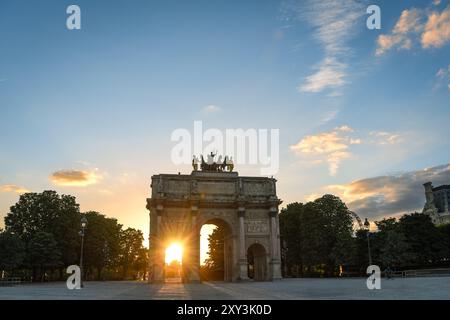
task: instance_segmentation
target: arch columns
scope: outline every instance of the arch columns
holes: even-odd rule
[[[165,256],[165,250],[164,245],[161,238],[162,228],[163,206],[159,204],[156,207],[157,218],[155,230],[156,231],[154,235],[151,235],[151,242],[154,247],[152,254],[153,263],[152,266],[152,273],[150,277],[149,276],[149,281],[156,283],[163,283],[165,280],[164,272]]]
[[[238,208],[239,230],[239,258],[238,262],[239,270],[239,280],[248,280],[248,264],[246,251],[245,234],[245,207],[240,207]]]
[[[278,207],[271,207],[269,214],[270,218],[270,228],[271,250],[271,259],[270,263],[272,272],[271,271],[272,280],[277,280],[282,278],[281,270],[280,239],[279,232],[279,228]]]
[[[192,205],[190,211],[190,225],[191,223],[190,234],[186,237],[189,241],[184,246],[184,251],[182,265],[186,265],[186,278],[184,282],[195,283],[200,282],[200,230],[198,227],[197,219],[198,215],[198,205]]]

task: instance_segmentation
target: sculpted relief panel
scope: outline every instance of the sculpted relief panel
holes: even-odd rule
[[[269,227],[267,221],[263,220],[248,220],[246,224],[246,231],[249,233],[268,233],[269,231]]]
[[[218,194],[216,193],[225,194],[234,194],[235,192],[235,184],[232,182],[225,182],[205,181],[199,181],[198,186],[198,188],[199,192],[209,194],[213,193]]]
[[[244,183],[244,193],[248,195],[259,195],[257,196],[274,194],[275,192],[274,187],[273,189],[273,185],[272,181],[263,183],[259,182],[248,182],[248,181]]]
[[[246,213],[246,219],[262,220],[266,219],[268,217],[268,213],[267,210],[248,210]]]
[[[189,185],[187,182],[174,180],[168,180],[166,183],[165,187],[165,191],[167,192],[179,194],[178,193],[184,194],[188,194],[189,192]]]

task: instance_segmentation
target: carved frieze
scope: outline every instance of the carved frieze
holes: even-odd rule
[[[246,229],[247,233],[268,233],[269,231],[269,227],[267,221],[268,220],[248,220],[246,223]]]

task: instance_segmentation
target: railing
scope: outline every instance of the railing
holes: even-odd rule
[[[17,285],[21,283],[21,278],[17,277],[8,277],[10,278],[6,278],[0,279],[0,286],[10,286]]]
[[[394,270],[387,272],[383,269],[381,273],[383,277],[399,278],[406,277],[450,277],[450,268],[436,268],[432,269],[413,269],[400,271]],[[354,272],[344,272],[341,277],[361,277],[361,276],[365,277],[365,275],[360,272],[352,271]]]
[[[450,276],[450,268],[441,268],[437,269],[425,269],[411,270],[407,270],[403,271],[403,276],[406,277],[429,277]]]

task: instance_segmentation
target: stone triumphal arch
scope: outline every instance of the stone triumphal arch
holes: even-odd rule
[[[261,177],[242,177],[230,170],[207,167],[200,171],[194,165],[194,170],[190,175],[174,174],[161,174],[152,176],[152,189],[151,198],[147,199],[147,207],[150,211],[150,282],[165,282],[164,268],[166,247],[172,240],[183,244],[182,271],[182,282],[200,282],[200,230],[203,225],[212,223],[225,229],[224,246],[224,281],[235,281],[253,279],[259,281],[273,280],[281,278],[278,208],[281,202],[276,195],[276,179]]]

